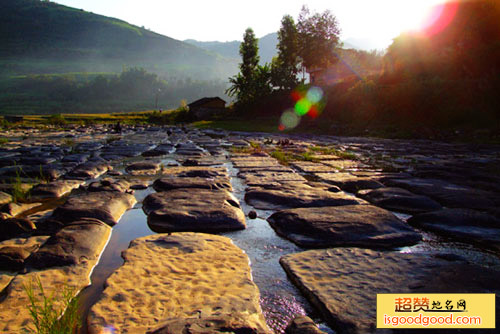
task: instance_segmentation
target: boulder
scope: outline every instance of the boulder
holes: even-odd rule
[[[66,203],[55,209],[51,219],[61,221],[65,225],[83,218],[96,218],[112,226],[116,224],[125,211],[133,206],[137,202],[134,196],[126,193],[116,192],[102,191],[100,192],[86,192],[68,199]]]
[[[336,249],[315,250],[285,255],[279,260],[291,280],[299,288],[332,328],[338,333],[359,334],[385,332],[393,333],[389,330],[376,330],[376,297],[378,293],[493,293],[500,291],[499,272],[492,269],[460,260],[455,257],[442,255],[436,256],[419,253],[379,252],[365,249],[347,248],[334,248]],[[466,332],[483,333],[470,329]],[[497,296],[497,308],[500,303]],[[497,312],[497,324],[500,317]]]
[[[26,265],[33,268],[40,269],[73,265],[80,265],[84,262],[98,258],[103,247],[107,242],[109,238],[111,228],[103,222],[96,219],[87,218],[82,219],[68,224],[53,236],[49,238],[41,248],[30,256],[26,261]]]
[[[99,301],[91,308],[88,320],[89,333],[94,334],[100,333],[107,326],[113,325],[117,333],[184,333],[188,327],[190,333],[217,333],[218,328],[223,332],[229,332],[224,326],[236,329],[233,333],[269,333],[260,308],[258,287],[252,281],[248,257],[229,238],[213,235],[189,233],[177,233],[170,235],[163,234],[143,237],[132,241],[129,249],[122,253],[125,263],[107,279],[105,288]],[[206,331],[199,331],[204,325]]]
[[[194,191],[187,189],[177,189],[173,190],[151,194],[143,200],[143,209],[148,216],[148,224],[152,230],[159,233],[166,232],[178,232],[185,231],[215,233],[234,230],[240,230],[246,227],[244,214],[240,207],[238,200],[230,193],[224,190],[219,190],[197,189]]]
[[[441,205],[435,201],[426,196],[414,194],[407,190],[400,188],[379,188],[377,189],[372,189],[360,190],[357,195],[373,204],[393,211],[411,214],[417,214],[419,213],[433,211],[441,209]]]
[[[353,196],[340,192],[331,192],[324,189],[320,189],[304,184],[294,183],[289,185],[284,184],[274,187],[265,188],[263,187],[252,187],[248,188],[245,194],[245,201],[256,208],[267,210],[306,207],[312,207],[333,206],[359,204],[365,203],[364,201]]]
[[[433,232],[450,238],[475,244],[485,247],[500,250],[500,218],[490,214],[470,209],[456,209],[446,209],[415,215],[408,220],[408,223],[419,228]]]
[[[344,206],[288,209],[276,212],[269,217],[268,221],[278,234],[292,241],[301,247],[314,248],[339,247],[353,246],[371,248],[395,248],[415,244],[421,240],[421,235],[391,213],[383,209],[369,205],[346,205]]]

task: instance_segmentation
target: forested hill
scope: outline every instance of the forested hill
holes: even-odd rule
[[[199,75],[205,78],[226,78],[236,72],[236,64],[220,56],[183,42],[147,30],[117,19],[107,17],[46,1],[32,0],[1,0],[0,5],[0,71],[2,76],[38,73],[55,73],[84,71],[95,72],[119,72],[123,66],[142,66],[159,74],[173,73],[178,76],[188,76]]]
[[[219,41],[206,42],[198,41],[193,39],[189,39],[184,41],[185,42],[198,47],[217,53],[227,58],[232,58],[239,62],[242,60],[239,52],[241,41],[217,42]],[[258,39],[260,63],[262,64],[266,63],[271,63],[273,57],[277,55],[276,45],[278,44],[278,37],[277,33],[270,33]]]

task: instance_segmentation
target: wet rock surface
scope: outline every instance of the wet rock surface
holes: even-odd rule
[[[405,254],[393,252],[379,252],[353,248],[339,249],[314,250],[284,256],[280,261],[291,279],[321,312],[330,326],[340,333],[376,333],[376,293],[393,293],[396,285],[398,293],[416,293],[420,292],[445,293],[458,293],[462,292],[475,293],[499,293],[500,283],[497,278],[500,272],[456,259],[452,260],[421,254]]]
[[[116,224],[125,211],[133,206],[136,201],[133,195],[119,192],[114,192],[103,191],[99,192],[86,192],[69,198],[63,206],[57,207],[50,219],[61,221],[64,225],[78,220],[81,218],[96,218],[110,225]]]
[[[395,248],[415,244],[421,240],[421,236],[404,222],[386,210],[369,205],[346,205],[335,207],[302,208],[279,211],[270,216],[268,220],[277,233],[291,240],[300,246],[308,248],[346,247],[387,248]]]
[[[442,210],[419,214],[412,217],[407,222],[414,226],[440,234],[451,238],[482,245],[487,248],[492,248],[500,251],[500,218],[494,216],[487,213],[469,209],[444,209]]]
[[[245,228],[245,218],[238,201],[232,194],[224,190],[218,190],[196,189],[196,191],[190,192],[185,189],[177,189],[149,195],[144,201],[143,206],[144,210],[148,215],[148,223],[152,230],[159,232],[179,232],[183,231],[204,232],[209,232],[213,233],[241,229]]]
[[[441,209],[441,205],[435,201],[426,196],[414,194],[407,190],[400,188],[377,188],[379,189],[360,190],[357,195],[373,204],[389,210],[411,214],[415,214],[437,210]]]
[[[251,260],[253,280],[260,288],[262,312],[273,332],[282,333],[296,314],[307,314],[326,332],[331,333],[324,322],[333,323],[328,312],[312,298],[310,305],[287,279],[277,260],[284,255],[300,255],[304,247],[344,247],[320,251],[336,254],[329,270],[317,268],[314,258],[302,260],[301,276],[313,275],[321,284],[316,293],[325,305],[334,305],[343,312],[334,323],[351,323],[370,331],[370,324],[341,308],[339,300],[373,297],[379,287],[396,293],[394,286],[412,279],[408,263],[412,263],[430,278],[429,282],[419,278],[408,287],[419,290],[421,282],[432,291],[444,286],[444,278],[451,279],[450,292],[464,291],[470,277],[475,275],[485,291],[496,291],[496,285],[485,278],[499,268],[498,228],[500,183],[498,146],[442,143],[431,141],[229,132],[181,127],[137,126],[123,125],[116,127],[98,124],[90,126],[67,126],[64,130],[12,129],[3,132],[9,140],[0,150],[0,199],[4,208],[0,226],[0,259],[0,332],[19,333],[31,323],[15,301],[27,304],[22,286],[40,275],[49,292],[60,290],[65,281],[78,291],[88,283],[87,279],[102,249],[105,231],[111,229],[91,219],[99,219],[113,226],[113,236],[98,266],[91,289],[95,296],[85,301],[88,309],[100,296],[104,280],[122,265],[120,254],[133,239],[158,232],[195,231],[224,234],[245,251]],[[201,299],[189,295],[193,290],[203,296],[205,292],[185,288],[185,298],[198,302],[196,315],[173,317],[163,314],[146,330],[160,333],[187,329],[193,332],[230,330],[252,333],[257,330],[246,322],[247,315],[204,314]],[[145,306],[115,294],[114,299],[131,315],[127,321],[134,324],[139,318],[132,312]],[[148,285],[150,266],[138,265],[134,283]],[[315,330],[309,321],[295,322],[299,331]],[[388,248],[393,250],[380,253],[351,248],[355,247]],[[152,300],[148,306],[157,315],[163,304]],[[375,312],[371,303],[362,302],[363,311]],[[350,210],[380,212],[385,214],[345,213]],[[339,278],[354,278],[353,287]],[[444,251],[453,253],[437,258],[433,254]],[[191,281],[183,278],[178,284],[188,287]],[[395,282],[387,277],[395,267]],[[331,252],[354,252],[352,257]],[[462,276],[456,282],[445,274]],[[380,208],[393,211],[398,220]],[[116,224],[123,214],[125,225]],[[291,279],[300,288],[303,284],[297,279]],[[43,242],[30,243],[37,238],[45,238]],[[240,304],[246,298],[234,297]],[[139,290],[136,299],[144,296]]]
[[[260,309],[258,288],[252,281],[247,256],[227,238],[208,234],[177,233],[179,234],[150,236],[135,240],[124,254],[125,264],[107,280],[106,287],[99,302],[93,306],[88,320],[90,333],[100,333],[107,325],[112,325],[117,329],[117,333],[177,333],[178,329],[188,328],[194,333],[214,333],[226,324],[230,328],[245,328],[245,333],[269,333]],[[207,325],[207,332],[193,330]],[[167,321],[158,328],[158,322]]]

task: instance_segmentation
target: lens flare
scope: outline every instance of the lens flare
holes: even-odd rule
[[[306,98],[301,98],[295,105],[295,112],[300,116],[306,115],[312,105],[312,103]]]
[[[295,103],[294,108],[287,110],[282,114],[278,128],[281,132],[287,129],[292,129],[299,125],[302,116],[307,115],[313,119],[319,116],[319,115],[326,105],[326,100],[322,88],[313,86],[308,88],[307,86],[302,85],[293,90],[291,97]]]
[[[101,329],[100,334],[112,334],[116,333],[116,329],[113,326],[109,325],[111,326],[107,326]]]
[[[282,115],[280,120],[281,124],[282,125],[283,125],[285,129],[290,129],[294,128],[298,125],[300,121],[300,117],[292,110],[286,110]]]
[[[434,35],[439,33],[445,29],[453,20],[458,10],[459,5],[458,1],[450,1],[445,3],[440,4],[432,8],[423,23],[423,31],[428,35]]]
[[[320,102],[323,96],[323,92],[321,88],[317,87],[311,87],[308,91],[306,95],[307,100],[308,100],[313,104]]]

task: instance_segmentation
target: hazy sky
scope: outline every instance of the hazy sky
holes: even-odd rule
[[[231,0],[214,0],[208,1],[178,0],[56,0],[54,2],[99,14],[118,18],[138,26],[142,26],[159,33],[180,40],[191,38],[203,41],[220,41],[241,40],[245,29],[251,26],[258,37],[278,30],[282,16],[289,13],[296,19],[303,4],[307,4],[310,10],[321,11],[328,9],[336,16],[342,31],[341,39],[353,38],[366,39],[379,48],[384,48],[390,44],[392,39],[405,30],[417,28],[431,6],[444,0],[296,0],[255,0],[251,1]]]

